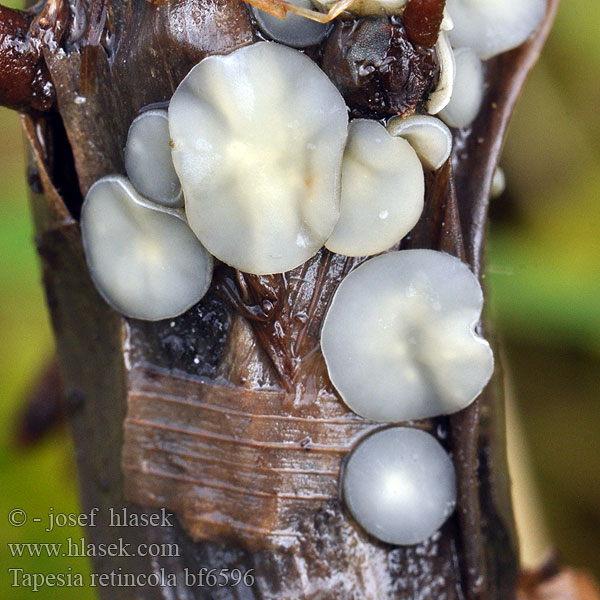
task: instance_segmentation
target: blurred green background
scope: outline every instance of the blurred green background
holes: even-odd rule
[[[559,17],[544,54],[525,91],[512,124],[502,160],[507,179],[507,192],[493,203],[487,277],[492,312],[505,347],[505,355],[541,501],[533,511],[544,518],[554,544],[567,564],[589,568],[600,578],[600,314],[600,115],[600,40],[596,31],[600,18],[600,3],[596,0],[571,0],[563,2]],[[43,518],[52,506],[56,512],[77,512],[78,500],[73,450],[65,429],[56,430],[32,449],[18,449],[14,443],[16,424],[28,392],[54,351],[41,284],[26,196],[24,150],[17,114],[0,108],[0,332],[3,340],[0,351],[0,577],[4,580],[8,568],[21,568],[31,572],[88,572],[89,566],[82,558],[13,558],[5,542],[50,542],[83,535],[76,528],[47,534],[30,523],[20,528],[8,527],[6,516],[15,506]],[[42,590],[36,597],[90,598],[94,595],[80,587]],[[16,600],[31,597],[31,589],[7,588],[2,584],[1,596]],[[529,527],[539,527],[532,519]]]

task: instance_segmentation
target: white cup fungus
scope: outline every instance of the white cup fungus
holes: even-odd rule
[[[453,45],[459,47],[471,47],[483,61],[520,45],[539,27],[545,13],[547,4],[545,0],[448,0],[447,7],[455,26],[450,33],[450,39]]]
[[[452,95],[446,107],[439,113],[439,117],[452,127],[461,128],[469,126],[476,118],[480,110],[484,93],[484,76],[482,63],[478,56],[471,48],[464,47],[454,49],[454,53],[456,65],[456,76]]]
[[[452,147],[452,134],[446,125],[438,118],[427,115],[414,115],[404,118],[400,116],[392,118],[387,125],[388,132],[394,136],[400,136],[409,142],[421,160],[429,169],[437,170],[446,162],[450,155]]]
[[[99,292],[114,309],[127,316],[151,321],[174,317],[184,312],[202,298],[210,286],[214,261],[187,225],[181,212],[154,204],[141,197],[126,178],[114,175],[102,178],[93,184],[87,194],[81,213],[81,229],[86,258],[91,276]]]
[[[131,124],[125,148],[125,167],[129,179],[137,191],[143,196],[159,204],[169,207],[178,207],[183,205],[183,201],[180,183],[172,163],[167,110],[149,110],[139,115]]]
[[[318,44],[325,38],[332,25],[317,22],[300,15],[287,12],[284,20],[253,6],[249,7],[255,18],[260,29],[264,35],[273,40],[297,48],[302,48]],[[290,0],[295,4],[305,8],[312,9],[314,4],[309,0]]]
[[[342,164],[342,175],[340,217],[331,236],[325,244],[330,251],[349,256],[362,256],[375,254],[390,248],[407,234],[416,224],[422,212],[424,200],[424,178],[422,166],[413,148],[405,140],[391,136],[381,124],[376,121],[360,119],[351,122]]]
[[[433,436],[421,430],[403,427],[393,427],[373,433],[358,443],[345,464],[342,477],[342,492],[344,501],[353,517],[369,534],[384,542],[397,545],[415,545],[431,537],[444,523],[453,512],[456,504],[456,478],[453,464],[445,450]]]
[[[435,47],[440,65],[440,73],[438,83],[435,90],[431,93],[427,103],[427,113],[434,115],[440,112],[449,102],[453,92],[456,66],[453,51],[446,31],[441,30]]]
[[[207,57],[192,69],[176,90],[170,102],[169,117],[173,161],[182,185],[188,222],[202,243],[215,257],[244,272],[262,274],[285,272],[305,262],[319,250],[330,235],[339,217],[340,175],[342,155],[348,127],[347,109],[341,94],[314,62],[298,51],[274,42],[260,42],[234,51],[228,55]]]
[[[494,362],[491,347],[475,331],[482,310],[483,296],[480,284],[466,264],[447,254],[431,250],[406,250],[389,253],[372,258],[350,273],[338,287],[324,320],[321,337],[321,346],[331,381],[348,407],[361,416],[380,422],[398,422],[454,413],[468,406],[481,392],[491,376]]]

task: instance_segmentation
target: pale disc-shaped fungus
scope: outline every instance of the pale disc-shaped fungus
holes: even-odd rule
[[[139,115],[131,124],[125,148],[125,166],[128,177],[135,188],[141,195],[159,204],[170,207],[183,206],[183,200],[180,183],[172,163],[167,110],[149,110]]]
[[[186,213],[190,226],[204,245],[215,257],[242,271],[255,274],[281,273],[300,265],[316,253],[331,233],[339,216],[340,171],[343,149],[347,134],[347,108],[341,95],[324,73],[309,58],[298,51],[274,42],[261,42],[237,50],[226,56],[209,56],[194,67],[175,91],[169,106],[169,123],[173,147],[173,160],[184,191]]]
[[[425,166],[433,170],[439,169],[449,158],[452,147],[452,134],[446,125],[438,118],[427,115],[413,115],[405,118],[399,116],[391,119],[387,125],[388,132],[394,136],[400,136],[409,142]]]
[[[453,45],[459,47],[471,47],[483,61],[520,45],[539,27],[545,13],[547,4],[545,0],[448,0],[447,7],[454,24],[454,28],[450,33],[450,39]]]
[[[422,167],[416,153],[406,140],[391,136],[382,125],[376,121],[359,119],[351,122],[342,164],[342,185],[340,209],[340,217],[331,236],[325,244],[330,251],[349,256],[362,256],[375,254],[390,248],[407,234],[416,224],[422,212],[424,200],[424,176]]]
[[[342,492],[345,503],[356,521],[371,535],[384,542],[399,545],[411,545],[420,543],[433,535],[453,512],[456,504],[456,478],[453,464],[445,450],[433,436],[421,430],[403,427],[393,427],[377,431],[358,443],[345,464],[342,476]]]
[[[276,16],[251,6],[250,9],[255,18],[260,29],[264,35],[273,40],[297,48],[302,48],[318,44],[324,39],[333,26],[331,23],[323,24],[290,12],[286,13],[285,19],[281,19]],[[314,8],[311,0],[293,0],[293,3],[309,9]]]
[[[455,48],[454,53],[456,65],[456,76],[452,95],[446,107],[439,113],[439,117],[451,127],[462,128],[469,126],[474,120],[480,111],[484,93],[484,76],[482,62],[472,48]]]
[[[157,206],[141,197],[126,178],[119,176],[107,176],[95,182],[89,190],[82,208],[81,225],[84,248],[91,276],[99,292],[114,309],[129,317],[153,321],[177,316],[199,301],[209,288],[212,276],[213,260],[187,225],[180,211]]]
[[[321,345],[331,381],[348,407],[361,416],[381,422],[398,422],[454,413],[468,406],[482,391],[493,371],[493,355],[489,344],[474,332],[482,310],[483,297],[480,284],[466,264],[447,254],[431,250],[405,250],[386,254],[370,259],[349,274],[337,289],[324,321],[321,339]]]

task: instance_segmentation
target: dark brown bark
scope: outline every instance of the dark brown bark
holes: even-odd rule
[[[228,52],[255,39],[245,6],[233,0],[174,0],[156,7],[139,0],[114,3],[109,12],[96,0],[79,9],[99,15],[79,38],[72,32],[63,51],[44,50],[45,62],[55,86],[59,116],[23,118],[36,163],[29,179],[45,194],[32,197],[37,236],[66,395],[78,409],[71,418],[85,508],[100,507],[100,523],[88,531],[89,541],[172,542],[180,546],[181,557],[96,559],[95,568],[101,572],[149,573],[162,568],[179,576],[178,598],[406,598],[507,600],[515,596],[518,562],[505,457],[504,422],[500,372],[472,407],[454,416],[413,424],[431,430],[453,453],[458,479],[459,501],[456,514],[433,539],[414,547],[398,548],[376,542],[360,531],[345,512],[338,498],[337,477],[345,453],[376,425],[352,415],[338,399],[329,383],[319,347],[319,326],[328,302],[340,279],[359,262],[323,251],[303,266],[282,276],[252,277],[220,266],[209,296],[183,316],[165,322],[145,323],[120,317],[101,300],[88,277],[76,218],[83,194],[98,177],[123,170],[123,148],[129,124],[143,105],[166,101],[189,68],[207,54]],[[526,77],[538,56],[558,3],[550,0],[545,24],[526,45],[487,63],[487,100],[471,131],[458,131],[452,161],[428,177],[426,207],[422,220],[402,246],[440,249],[462,258],[481,277],[489,188],[510,113]],[[185,588],[182,572],[203,567],[253,569],[257,584],[248,588]],[[155,511],[138,505],[168,508],[178,514],[175,527],[121,528],[108,527],[108,508],[128,507],[132,514]],[[104,590],[106,598],[169,598],[168,590],[117,588]]]

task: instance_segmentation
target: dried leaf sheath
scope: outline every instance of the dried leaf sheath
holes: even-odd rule
[[[471,412],[425,426],[441,426],[454,450],[461,491],[458,513],[435,538],[414,548],[393,548],[368,539],[346,516],[337,498],[337,474],[344,451],[374,426],[349,414],[330,390],[318,346],[318,333],[323,313],[336,285],[354,262],[325,252],[286,277],[262,280],[238,278],[224,270],[209,298],[177,320],[155,324],[122,320],[101,301],[88,278],[77,228],[62,200],[75,206],[77,200],[50,166],[41,142],[57,152],[50,137],[39,140],[32,119],[25,121],[46,198],[33,199],[45,280],[67,393],[84,397],[83,406],[73,420],[85,505],[117,508],[127,505],[123,498],[175,509],[193,537],[219,539],[219,543],[193,543],[179,527],[132,530],[110,528],[105,520],[89,531],[90,542],[110,541],[123,534],[131,543],[175,541],[183,548],[179,558],[97,560],[96,568],[146,572],[162,567],[175,572],[203,567],[256,569],[256,598],[417,598],[511,598],[517,571],[504,454],[501,400],[491,385]],[[123,169],[122,149],[128,126],[140,106],[167,99],[189,68],[209,52],[226,52],[254,38],[244,6],[222,0],[172,1],[157,8],[139,0],[127,4],[113,2],[114,39],[96,55],[96,94],[77,99],[81,62],[78,52],[46,55],[57,92],[58,105],[74,157],[78,180],[83,193],[100,176]],[[488,71],[489,99],[471,137],[454,154],[457,196],[453,196],[449,166],[430,181],[426,216],[407,244],[418,247],[433,247],[460,254],[462,238],[467,259],[479,274],[489,185],[507,121],[524,78],[538,54],[557,2],[552,2],[545,28],[529,45],[493,61]],[[124,588],[107,592],[107,598],[134,598],[136,591]],[[292,546],[294,555],[247,548]],[[197,589],[191,597],[206,598],[211,590]],[[160,597],[160,591],[144,590],[144,598]]]

